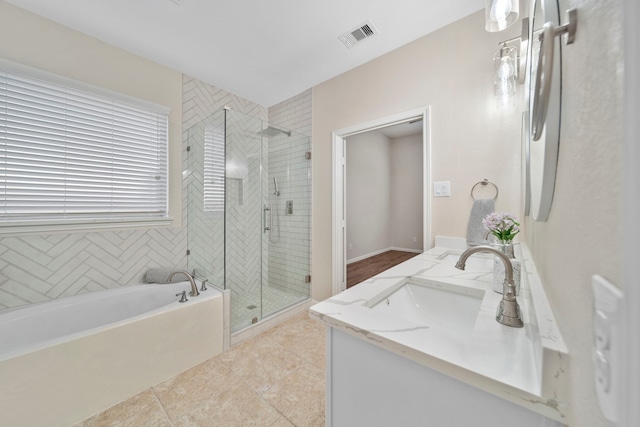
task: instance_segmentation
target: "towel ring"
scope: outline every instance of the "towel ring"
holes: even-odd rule
[[[473,193],[477,186],[480,185],[484,186],[491,185],[495,188],[496,193],[493,199],[496,200],[498,196],[499,192],[498,187],[493,183],[489,181],[486,178],[479,182],[478,182],[472,187],[471,192],[471,196],[473,200],[476,200]]]

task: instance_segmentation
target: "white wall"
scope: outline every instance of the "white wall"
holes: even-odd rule
[[[350,137],[346,140],[346,190],[347,238],[347,260],[361,257],[368,254],[377,253],[391,247],[390,228],[390,212],[391,182],[390,143],[389,138],[379,132],[368,132]]]
[[[423,140],[422,133],[398,138],[391,139],[391,169],[390,230],[391,246],[395,248],[404,249],[423,250],[423,155]]]

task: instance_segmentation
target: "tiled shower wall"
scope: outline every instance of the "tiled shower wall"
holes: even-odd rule
[[[309,89],[278,104],[269,107],[268,112],[269,123],[275,125],[310,137],[312,130],[312,90]]]
[[[187,268],[187,228],[185,222],[183,227],[153,229],[41,235],[0,238],[0,309],[4,309],[89,292],[102,290],[141,282],[147,269],[161,267]],[[183,75],[183,131],[227,105],[234,110],[266,120],[267,116],[266,108],[190,77]],[[183,160],[187,144],[183,139]],[[187,198],[187,192],[183,191],[183,198]]]
[[[275,242],[269,242],[268,258],[269,262],[269,285],[289,293],[308,295],[310,285],[305,282],[305,276],[311,274],[310,265],[311,185],[310,179],[311,161],[305,158],[305,152],[310,151],[310,144],[308,139],[295,136],[290,137],[282,136],[270,138],[268,171],[269,177],[277,177],[281,196],[275,197],[272,193],[273,188],[270,182],[269,201],[277,211],[280,226],[279,239]],[[311,137],[312,93],[311,89],[271,107],[268,111],[270,124]],[[287,215],[285,207],[288,200],[293,201],[293,214]]]

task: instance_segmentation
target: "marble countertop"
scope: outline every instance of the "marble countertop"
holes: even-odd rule
[[[310,316],[328,325],[464,382],[561,422],[566,422],[568,351],[560,334],[526,244],[517,244],[516,256],[522,263],[521,289],[518,298],[525,327],[512,329],[495,321],[496,309],[502,296],[492,291],[493,259],[491,255],[480,254],[470,257],[465,271],[455,269],[454,265],[461,251],[439,247],[433,248],[368,280],[311,307]],[[441,325],[427,325],[369,309],[370,301],[408,278],[423,279],[484,290],[478,316],[469,333],[453,330]]]

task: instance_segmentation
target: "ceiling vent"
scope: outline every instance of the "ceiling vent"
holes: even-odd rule
[[[338,37],[341,42],[346,46],[350,48],[358,44],[364,40],[372,37],[378,34],[377,30],[370,20],[348,32]]]

